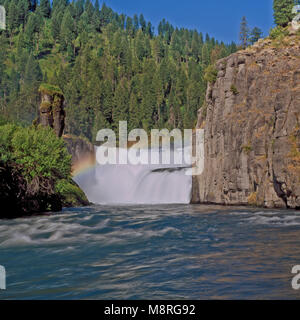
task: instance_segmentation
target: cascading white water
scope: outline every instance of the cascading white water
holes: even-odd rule
[[[183,165],[176,165],[172,160],[170,165],[164,165],[160,164],[156,165],[151,164],[143,165],[142,164],[136,165],[129,164],[125,165],[121,164],[112,164],[98,165],[87,172],[79,174],[74,179],[86,194],[90,202],[97,204],[105,204],[109,205],[116,204],[186,204],[190,203],[192,187],[192,177],[186,174],[187,168],[191,163],[186,163]],[[183,149],[176,149],[171,152],[171,160],[179,153],[183,154]],[[150,151],[145,150],[140,151],[149,156]]]

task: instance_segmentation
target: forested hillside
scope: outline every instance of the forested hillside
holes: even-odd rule
[[[71,3],[67,0],[55,0],[50,4],[49,0],[32,1],[28,0],[0,0],[0,4],[5,6],[7,13],[7,30],[0,30],[0,99],[1,117],[28,125],[37,115],[39,100],[38,88],[42,82],[59,86],[65,96],[67,117],[66,132],[78,135],[83,135],[93,140],[97,131],[103,127],[117,129],[119,120],[127,120],[130,129],[139,127],[148,130],[155,127],[180,128],[193,128],[197,119],[197,111],[203,103],[206,89],[205,70],[218,59],[226,56],[236,51],[236,44],[227,45],[194,30],[180,29],[175,28],[165,20],[160,23],[156,32],[150,21],[145,21],[143,14],[129,17],[115,13],[104,4],[99,5],[99,1],[77,0]]]

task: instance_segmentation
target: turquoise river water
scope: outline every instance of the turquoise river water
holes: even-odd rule
[[[0,264],[6,268],[6,290],[0,290],[0,299],[296,299],[300,298],[300,292],[292,289],[291,282],[294,275],[291,272],[293,265],[300,265],[300,214],[296,211],[265,210],[249,208],[194,205],[124,206],[99,206],[65,210],[60,214],[32,217],[24,219],[0,221]]]

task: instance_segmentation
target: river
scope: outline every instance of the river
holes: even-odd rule
[[[300,264],[300,212],[283,210],[267,210],[239,207],[230,207],[175,204],[171,205],[107,206],[97,205],[86,208],[65,209],[62,213],[14,220],[0,220],[0,265],[5,266],[7,275],[7,290],[0,290],[0,299],[251,299],[295,299],[300,297],[300,292],[293,290],[291,286],[292,275],[291,270],[294,265]]]

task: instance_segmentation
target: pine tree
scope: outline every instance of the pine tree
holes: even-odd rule
[[[91,22],[92,26],[92,30],[97,32],[101,32],[101,25],[100,12],[97,10],[95,10],[92,17]]]
[[[133,92],[130,97],[129,106],[129,130],[141,128],[141,116],[139,108],[139,103],[137,98],[135,94]]]
[[[143,32],[147,31],[146,30],[146,22],[142,13],[139,18],[139,23]]]
[[[153,28],[151,22],[148,22],[146,29],[146,33],[151,39],[153,36]]]
[[[112,14],[110,9],[107,7],[105,3],[103,3],[100,13],[101,25],[101,26],[105,26],[106,25],[110,22],[111,18],[111,14]]]
[[[95,3],[95,8],[96,12],[99,12],[100,9],[99,0],[96,0]]]
[[[19,24],[18,21],[18,16],[16,15],[17,7],[17,1],[15,0],[11,0],[8,7],[7,18],[7,28],[9,32],[11,40],[12,42],[12,38]]]
[[[191,46],[191,52],[194,57],[198,60],[200,47],[200,42],[198,37],[198,33],[194,32]]]
[[[51,9],[50,2],[49,0],[40,0],[40,4],[38,8],[39,11],[43,17],[49,18],[51,13]]]
[[[154,40],[154,46],[153,44],[154,51],[154,55],[156,59],[157,63],[160,63],[163,58],[164,58],[165,54],[165,50],[163,42],[161,37],[160,36],[155,39]]]
[[[263,34],[262,30],[260,28],[256,27],[254,27],[251,32],[250,34],[249,41],[252,45],[253,44],[259,40],[261,37],[262,39]]]
[[[25,86],[29,87],[30,88],[37,86],[39,82],[41,82],[43,77],[42,74],[39,64],[34,57],[33,54],[30,54],[30,55],[27,62],[25,70],[24,79]],[[35,90],[30,90],[33,91]]]
[[[133,20],[133,24],[135,32],[139,29],[139,20],[137,15],[135,13]]]
[[[243,16],[242,21],[240,27],[240,39],[243,50],[244,49],[248,46],[249,34],[248,22],[247,21],[245,16]]]
[[[84,10],[84,0],[78,0],[77,2],[76,0],[75,7],[75,16],[76,20],[79,20],[80,16],[83,14]]]
[[[202,64],[204,68],[208,66],[210,63],[210,57],[208,45],[209,44],[205,43],[202,48]]]
[[[75,38],[76,37],[75,32],[75,28],[74,21],[71,15],[69,10],[66,10],[62,20],[60,32],[60,43],[62,47],[63,50],[67,49],[68,45],[73,45],[72,42]]]
[[[127,17],[126,24],[126,30],[128,34],[132,37],[134,36],[134,32],[133,21],[131,17]]]
[[[96,139],[98,131],[100,130],[109,128],[109,124],[106,120],[102,113],[100,112],[98,112],[95,117],[94,124],[93,122],[92,138],[92,142],[96,142]]]
[[[0,55],[0,101],[0,107],[3,111],[6,105],[6,104],[4,99],[1,98],[5,96],[7,81],[7,77],[4,71],[6,67],[4,63],[6,59],[8,50],[8,45],[6,37],[0,33],[0,48],[1,46]]]
[[[91,1],[92,0],[86,0],[85,6],[85,10],[87,13],[89,20],[91,20],[94,13],[94,9],[95,10],[93,5]]]
[[[119,125],[119,121],[128,121],[129,117],[128,111],[129,107],[129,91],[127,85],[125,81],[122,81],[117,87],[115,92],[114,101],[113,117],[114,123],[116,127]]]
[[[292,7],[293,9],[294,4],[294,0],[274,0],[273,2],[274,18],[275,24],[282,27],[286,27],[288,24],[293,18]]]
[[[35,13],[31,13],[29,16],[28,21],[25,28],[25,35],[28,49],[34,49],[34,45],[37,52],[39,51],[39,46],[40,34],[42,30],[42,18],[39,14]]]
[[[23,29],[24,30],[27,20],[29,13],[29,5],[28,0],[20,0],[18,3],[17,8],[19,23],[17,24],[22,25]]]
[[[107,122],[111,124],[113,121],[113,89],[110,81],[106,80],[103,83],[103,90],[101,98],[101,111]]]
[[[143,32],[140,29],[137,34],[137,36],[135,42],[135,47],[136,55],[139,60],[143,60],[143,59],[146,55],[145,40]]]
[[[30,9],[33,13],[35,11],[37,7],[37,2],[39,1],[35,0],[29,0],[30,5]]]
[[[51,29],[53,38],[56,44],[57,39],[58,41],[59,39],[61,26],[61,22],[63,17],[63,13],[59,11],[55,11],[52,16],[51,23]]]

